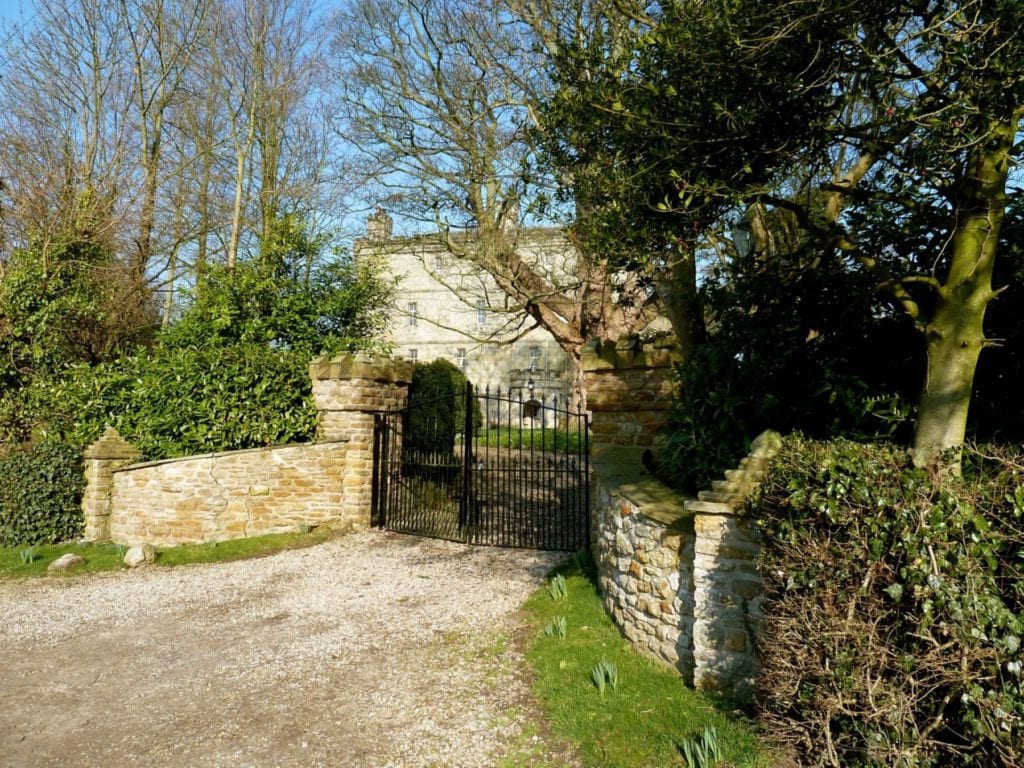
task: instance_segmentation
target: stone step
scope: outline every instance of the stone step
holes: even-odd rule
[[[687,500],[684,504],[684,508],[687,512],[726,515],[734,515],[738,514],[732,505],[724,503],[700,500]]]
[[[765,470],[753,469],[731,469],[724,472],[725,478],[730,481],[735,481],[756,483],[762,480],[766,474]]]
[[[745,501],[747,494],[741,493],[726,493],[711,491],[700,491],[697,498],[701,501],[728,504],[739,504]]]
[[[724,493],[745,494],[752,490],[753,483],[745,478],[738,479],[716,480],[712,482],[712,491],[718,493]]]
[[[739,467],[742,469],[747,470],[762,471],[766,469],[769,462],[769,459],[765,457],[753,456],[748,456],[740,460]]]

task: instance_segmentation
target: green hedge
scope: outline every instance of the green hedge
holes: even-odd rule
[[[80,364],[60,379],[36,383],[24,396],[34,422],[33,434],[51,436],[79,446],[86,446],[100,435],[106,425],[113,425],[150,460],[202,453],[308,441],[314,436],[316,415],[308,372],[309,353],[274,349],[264,344],[241,344],[207,348],[163,348],[92,367]]]
[[[758,648],[764,669],[757,703],[767,735],[791,746],[804,766],[1024,766],[1024,676],[1021,647],[1024,636],[1024,456],[994,451],[968,453],[962,480],[943,480],[909,466],[904,452],[896,447],[787,438],[764,483],[755,506],[763,534],[762,567],[767,601]]]
[[[454,451],[455,435],[463,433],[465,425],[465,391],[467,380],[463,373],[449,361],[439,358],[429,363],[416,365],[413,370],[406,420],[404,449],[450,454]],[[482,412],[478,400],[474,399],[473,429],[478,430],[482,424]]]
[[[81,537],[83,529],[83,517],[80,504],[84,483],[81,452],[77,447],[48,441],[29,448],[17,449],[0,458],[0,546],[10,546],[55,543]]]

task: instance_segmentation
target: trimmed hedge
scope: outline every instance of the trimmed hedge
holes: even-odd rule
[[[1024,766],[1024,675],[1021,644],[1024,637],[1024,455],[968,452],[962,480],[941,479],[909,466],[905,452],[893,446],[814,441],[787,437],[754,502],[763,537],[761,565],[767,600],[758,647],[764,670],[759,682],[758,709],[768,736],[793,748],[800,766]]]
[[[30,447],[17,449],[0,458],[0,546],[49,544],[79,538],[83,531],[83,517],[80,504],[84,483],[81,452],[77,447],[61,443],[47,442]]]
[[[405,416],[406,420],[404,448],[412,450],[450,454],[454,451],[456,434],[461,434],[465,427],[465,389],[468,381],[459,368],[447,360],[440,358],[431,362],[414,366],[410,385],[408,409]],[[482,414],[479,401],[474,398],[473,429],[478,430],[482,424]]]
[[[222,347],[196,348],[163,348],[92,367],[81,365],[71,369],[59,380],[38,383],[28,390],[25,400],[36,413],[36,434],[42,432],[83,448],[97,438],[106,425],[114,426],[150,460],[196,454],[308,441],[313,438],[316,415],[308,372],[310,356],[307,352],[275,349],[262,344],[238,344]]]

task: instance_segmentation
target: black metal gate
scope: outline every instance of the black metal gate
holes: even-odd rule
[[[412,394],[406,411],[378,415],[375,424],[372,512],[373,524],[394,531],[477,544],[552,550],[575,551],[589,546],[590,497],[589,492],[589,421],[586,414],[557,407],[559,403],[491,393],[476,394],[468,384],[464,393],[416,403]]]

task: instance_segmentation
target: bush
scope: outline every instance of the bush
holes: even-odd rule
[[[0,546],[11,546],[55,543],[80,537],[83,530],[83,517],[80,504],[84,483],[81,452],[77,447],[51,442],[46,442],[27,448],[17,449],[0,458]]]
[[[1024,456],[968,452],[963,480],[941,481],[909,466],[905,454],[894,446],[815,442],[788,437],[763,484],[755,506],[763,536],[761,564],[767,603],[758,647],[764,670],[759,682],[758,708],[768,735],[795,748],[802,766],[1019,766],[1024,764],[1024,681],[1020,652],[1024,628]]]
[[[307,441],[313,438],[316,416],[308,373],[309,355],[303,351],[277,350],[261,344],[238,344],[222,347],[198,348],[162,348],[95,367],[79,366],[57,381],[39,382],[27,394],[39,418],[34,429],[83,448],[97,438],[108,424],[115,427],[150,460],[195,454]]]
[[[406,415],[404,447],[412,450],[433,451],[450,454],[454,451],[455,435],[463,433],[465,425],[465,395],[467,379],[455,365],[444,359],[437,359],[429,363],[416,365],[413,370],[408,409]],[[478,430],[482,423],[482,414],[479,403],[474,397],[473,429]]]
[[[850,265],[803,247],[788,253],[736,255],[726,266],[709,276],[700,293],[709,321],[709,336],[678,368],[679,394],[669,418],[667,448],[659,458],[669,483],[688,490],[703,488],[745,454],[748,442],[766,429],[801,432],[820,438],[855,436],[909,438],[909,402],[916,400],[924,370],[923,346],[911,320],[895,313],[878,299],[876,281]]]

